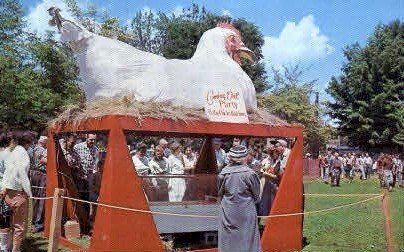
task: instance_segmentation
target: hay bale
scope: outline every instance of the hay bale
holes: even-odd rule
[[[168,119],[186,121],[184,122],[195,120],[208,120],[203,109],[196,109],[177,106],[172,106],[168,103],[151,101],[145,102],[137,101],[132,97],[126,96],[122,98],[101,98],[84,104],[72,105],[68,107],[55,118],[48,123],[49,128],[56,125],[77,124],[84,120],[92,118],[100,118],[107,115],[118,115],[131,116],[136,118],[139,124],[141,124],[143,118],[148,117],[159,119]],[[264,124],[276,127],[277,126],[287,126],[290,124],[262,109],[256,110],[248,110],[248,116],[251,124]]]

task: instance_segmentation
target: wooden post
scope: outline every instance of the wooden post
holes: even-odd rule
[[[383,196],[381,204],[382,210],[384,216],[385,224],[385,229],[387,246],[387,250],[388,252],[392,252],[396,251],[396,245],[394,239],[393,230],[392,225],[390,212],[389,197],[389,193],[387,189],[383,189]]]
[[[61,234],[61,225],[63,209],[63,202],[64,200],[60,197],[64,195],[64,189],[56,188],[55,189],[53,199],[52,215],[51,216],[50,231],[48,249],[49,252],[54,252],[58,251],[58,248],[59,238]]]

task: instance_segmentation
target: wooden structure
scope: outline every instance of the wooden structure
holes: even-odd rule
[[[130,130],[143,134],[160,135],[178,137],[194,136],[213,137],[238,136],[263,137],[282,137],[295,139],[287,165],[271,211],[270,215],[298,213],[303,211],[303,128],[292,126],[279,126],[275,127],[261,124],[238,124],[203,121],[176,121],[168,119],[143,118],[140,123],[137,118],[128,116],[108,115],[101,118],[89,119],[78,124],[62,125],[50,129],[49,133],[47,179],[47,196],[53,195],[54,188],[65,188],[69,181],[68,176],[59,172],[59,166],[64,165],[58,162],[59,148],[55,139],[56,135],[65,132],[88,132],[99,131],[108,132],[108,139],[107,152],[103,172],[99,198],[99,202],[117,206],[122,206],[136,209],[149,210],[149,206],[142,187],[142,182],[133,168],[133,164],[128,150],[124,131]],[[98,207],[89,251],[162,251],[162,245],[152,215],[145,213],[138,213],[102,207]],[[264,251],[271,251],[300,250],[302,246],[302,215],[269,218],[262,237],[262,247]],[[49,229],[51,217],[52,202],[46,201],[45,235],[49,235]],[[203,165],[209,170],[216,166],[216,162],[208,158]],[[66,196],[75,196],[76,192],[66,190]],[[68,209],[72,207],[68,200],[65,205]],[[69,245],[67,241],[61,239],[62,244]],[[70,245],[72,249],[77,249],[77,246]]]

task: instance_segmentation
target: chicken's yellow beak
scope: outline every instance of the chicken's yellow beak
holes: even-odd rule
[[[248,48],[244,46],[240,48],[239,47],[238,54],[239,52],[239,57],[242,58],[243,58],[251,62],[255,61],[254,60],[255,55],[253,51],[252,51]]]

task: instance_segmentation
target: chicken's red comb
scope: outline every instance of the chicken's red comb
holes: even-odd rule
[[[234,27],[232,23],[224,21],[222,21],[218,23],[217,26],[218,27],[224,28],[226,29],[230,29],[240,36],[241,39],[241,34],[239,30]]]

